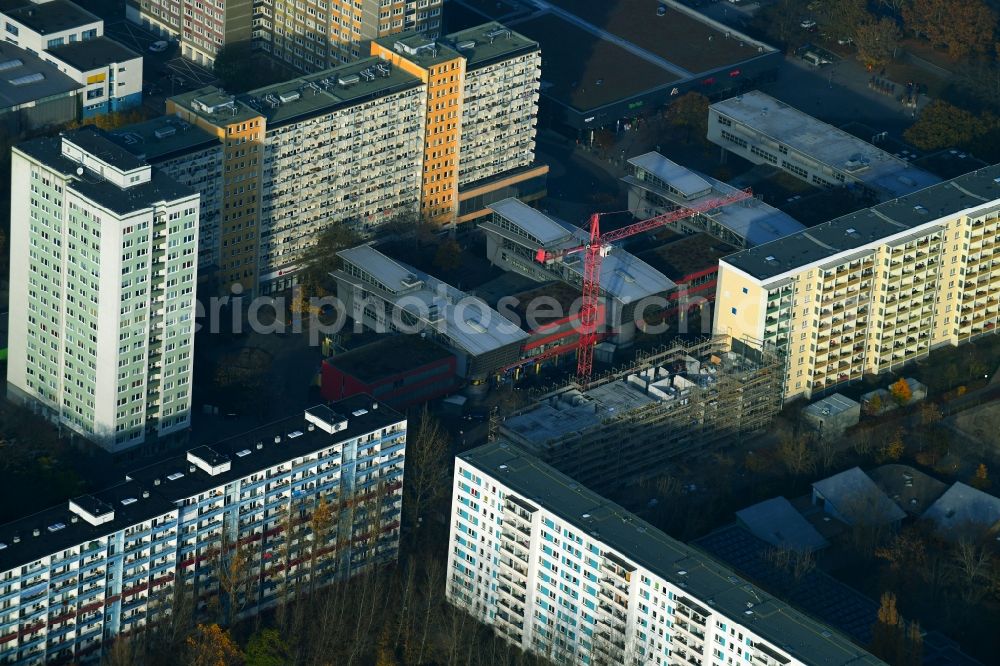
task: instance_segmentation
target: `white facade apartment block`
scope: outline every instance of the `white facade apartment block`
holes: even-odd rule
[[[12,163],[12,197],[10,330],[8,382],[13,394],[52,418],[113,452],[143,443],[150,434],[165,435],[185,428],[189,425],[199,196],[120,149],[95,128],[88,127],[60,137],[39,139],[14,147]]]
[[[461,133],[462,137],[459,159],[459,184],[463,186],[515,169],[533,164],[541,71],[541,53],[537,48],[532,52],[495,62],[468,65],[465,78]],[[461,50],[461,41],[456,44]]]
[[[882,664],[861,648],[738,577],[710,557],[667,536],[630,513],[582,487],[539,460],[505,443],[493,443],[459,455],[456,460],[446,597],[516,646],[565,664],[595,664],[703,666],[756,666]]]
[[[202,612],[208,598],[223,597],[216,572],[221,562],[209,553],[230,552],[225,546],[242,543],[252,564],[246,574],[255,581],[238,599],[222,598],[221,603],[238,605],[237,618],[252,615],[307,587],[310,580],[320,586],[394,560],[398,550],[406,424],[405,417],[360,395],[329,407],[312,407],[302,415],[208,446],[202,446],[126,475],[125,482],[0,527],[0,664],[38,664],[98,659],[107,640],[165,618],[180,583]],[[322,496],[331,510],[331,522],[322,542],[308,525],[289,527],[291,515],[310,517]]]
[[[3,25],[3,39],[40,56],[48,49],[96,38],[104,34],[104,20],[67,0],[50,0],[46,2],[24,2],[19,5],[13,2],[6,10],[0,10],[0,21]]]

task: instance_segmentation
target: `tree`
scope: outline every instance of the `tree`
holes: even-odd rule
[[[448,489],[448,463],[447,458],[450,448],[449,438],[437,419],[433,417],[426,406],[422,410],[415,436],[407,444],[405,458],[406,475],[404,508],[411,526],[416,527],[426,507],[444,497]]]
[[[919,36],[924,36],[935,46],[944,46],[947,50],[949,58],[956,61],[971,53],[989,53],[994,46],[993,36],[997,17],[983,0],[964,0],[958,3],[951,0],[913,0],[903,7],[903,16],[906,27]]]
[[[867,415],[872,416],[877,416],[883,411],[884,405],[880,394],[876,394],[866,402],[865,409]]]
[[[709,111],[709,98],[697,92],[690,92],[678,97],[670,103],[666,112],[667,120],[670,125],[685,131],[685,141],[689,142],[696,137],[700,142],[707,142],[707,127]]]
[[[245,660],[245,666],[284,666],[291,662],[290,648],[277,629],[269,628],[252,635],[247,646]]]
[[[438,247],[433,262],[434,266],[447,274],[461,267],[461,255],[462,249],[458,242],[450,238],[443,241]]]
[[[857,34],[860,27],[867,22],[871,22],[872,18],[866,9],[866,0],[835,0],[821,3],[819,18],[826,34],[839,38],[849,37],[857,40]]]
[[[980,463],[977,468],[971,483],[973,486],[981,490],[985,490],[989,488],[992,483],[988,475],[988,469],[985,463]]]
[[[962,587],[962,596],[966,602],[975,602],[982,598],[987,590],[987,577],[989,573],[992,557],[989,551],[974,538],[969,536],[961,539],[955,547],[953,554],[953,560],[957,576]]]
[[[242,654],[228,633],[217,624],[204,625],[199,624],[191,636],[186,639],[185,646],[185,663],[189,666],[236,666],[243,663]]]
[[[852,34],[858,51],[857,58],[867,65],[876,66],[882,66],[894,59],[898,45],[900,34],[897,24],[892,18],[882,18],[877,20],[872,19],[862,22]]]
[[[905,445],[902,438],[903,433],[902,429],[897,429],[884,445],[879,448],[876,458],[879,463],[892,462],[898,461],[902,456],[905,451]]]
[[[935,100],[926,106],[914,124],[904,132],[904,139],[915,146],[924,150],[933,150],[954,147],[973,147],[979,139],[988,133],[996,123],[996,119],[992,114],[984,113],[977,116],[942,100]]]
[[[937,404],[933,402],[925,402],[920,409],[920,423],[925,429],[936,424],[941,420],[942,416],[941,410]]]
[[[896,607],[896,595],[890,592],[883,592],[876,621],[873,627],[871,651],[875,656],[890,664],[898,663],[903,653],[904,629],[904,622]]]
[[[922,666],[923,662],[923,637],[919,622],[915,620],[909,622],[906,635],[905,646],[905,654],[902,662],[904,666]]]
[[[904,378],[901,378],[890,386],[890,393],[894,400],[899,406],[903,406],[910,402],[912,398],[912,391],[908,383]]]
[[[811,473],[816,467],[816,455],[811,446],[811,442],[807,438],[785,432],[781,437],[778,449],[778,455],[791,474],[800,475]]]
[[[329,225],[317,234],[315,243],[304,252],[302,260],[303,267],[299,282],[311,281],[315,285],[323,285],[326,281],[326,275],[340,267],[340,260],[336,252],[359,245],[362,239],[358,233],[347,225],[338,222]]]
[[[325,495],[321,495],[310,518],[310,527],[312,535],[312,541],[310,549],[310,592],[314,592],[318,575],[317,564],[321,562],[321,550],[326,548],[329,534],[334,523],[332,511]]]

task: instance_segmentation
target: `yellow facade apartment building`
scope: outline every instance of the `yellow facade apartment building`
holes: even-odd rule
[[[346,224],[364,235],[374,234],[382,224],[402,216],[417,215],[438,225],[466,223],[490,214],[489,204],[514,196],[529,202],[544,196],[548,166],[535,163],[535,138],[540,72],[539,44],[494,22],[434,40],[415,32],[371,43],[371,57],[235,96],[211,86],[168,98],[166,110],[218,137],[224,148],[220,190],[224,193],[218,229],[204,237],[218,239],[216,277],[223,292],[239,282],[249,293],[272,293],[293,285],[305,254],[329,224]]]
[[[784,400],[821,394],[843,383],[859,380],[865,374],[892,371],[942,345],[958,345],[996,331],[1000,312],[1000,165],[994,165],[723,258],[719,267],[714,332],[760,340],[785,354]]]

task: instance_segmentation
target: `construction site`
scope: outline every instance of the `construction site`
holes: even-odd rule
[[[674,460],[705,456],[766,428],[782,406],[783,359],[754,342],[721,335],[695,341],[681,340],[641,354],[627,367],[614,368],[585,387],[577,382],[543,394],[532,406],[510,415],[497,425],[499,438],[516,444],[588,487],[604,493],[662,473]]]

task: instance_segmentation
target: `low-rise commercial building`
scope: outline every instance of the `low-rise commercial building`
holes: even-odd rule
[[[36,128],[67,123],[78,119],[80,84],[59,70],[56,65],[12,44],[0,41],[0,124],[12,135]]]
[[[401,414],[362,395],[338,404],[310,408],[301,416],[287,419],[224,441],[208,444],[127,474],[123,482],[0,527],[0,574],[6,605],[0,616],[0,662],[32,665],[100,657],[110,639],[155,623],[170,615],[175,595],[190,599],[198,616],[213,597],[233,610],[234,618],[250,616],[295,596],[297,590],[344,579],[394,560],[397,556],[407,424]],[[237,584],[228,590],[220,584],[220,570],[237,571]],[[322,523],[316,509],[321,503],[328,509]]]
[[[43,56],[82,86],[80,94],[81,118],[87,119],[97,115],[124,111],[142,105],[143,59],[141,55],[106,37],[100,37],[48,49]]]
[[[584,264],[582,252],[567,254],[551,262],[539,263],[535,257],[539,248],[555,254],[589,243],[589,232],[550,217],[516,199],[507,199],[490,205],[491,216],[479,225],[486,235],[487,257],[492,264],[540,282],[559,280],[582,291]],[[637,320],[667,306],[667,297],[677,286],[667,277],[633,255],[615,246],[603,259],[600,278],[601,295],[604,299],[605,315],[600,332],[605,333],[613,343],[627,346],[634,340]]]
[[[882,373],[924,356],[937,346],[962,344],[981,336],[994,333],[1000,316],[1000,277],[996,265],[1000,258],[1000,165],[991,166],[724,258],[720,263],[714,331],[761,340],[786,356],[785,398],[808,397],[862,377],[865,373]]]
[[[457,357],[457,373],[468,380],[471,389],[483,388],[491,373],[519,360],[522,346],[529,335],[484,302],[410,266],[393,260],[367,244],[337,252],[343,266],[333,273],[337,286],[337,296],[349,317],[366,328],[379,333],[397,332],[435,341],[452,351]]]
[[[385,336],[379,340],[325,359],[321,367],[321,393],[325,400],[341,400],[354,395],[365,394],[400,410],[424,404],[429,401],[446,395],[459,387],[456,355],[438,344],[417,336]]]
[[[703,551],[681,543],[516,446],[497,441],[458,455],[455,466],[446,594],[450,602],[492,628],[497,635],[519,648],[565,664],[636,664],[688,666],[699,663],[750,663],[768,665],[876,666],[883,663],[836,631],[800,612],[739,576]]]
[[[628,185],[629,210],[640,219],[647,219],[681,208],[695,206],[708,200],[727,196],[736,192],[737,188],[710,177],[704,176],[678,164],[654,151],[629,159],[629,174],[621,179]],[[668,228],[683,234],[706,232],[726,243],[742,249],[774,240],[805,229],[803,225],[786,214],[756,198],[752,197],[717,209],[683,218],[670,224]]]
[[[869,143],[819,120],[759,91],[751,91],[709,106],[708,139],[719,146],[756,164],[772,165],[813,185],[825,188],[847,186],[855,189],[875,202],[902,196],[937,183],[940,179]]]
[[[44,60],[51,62],[62,72],[79,84],[78,97],[80,107],[73,118],[85,119],[100,114],[125,110],[140,105],[142,100],[142,56],[105,36],[103,20],[68,0],[12,0],[0,8],[0,22],[3,26],[6,41],[22,48]]]

